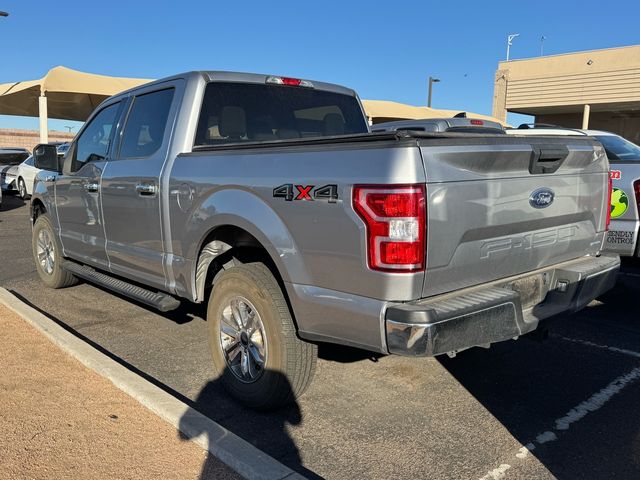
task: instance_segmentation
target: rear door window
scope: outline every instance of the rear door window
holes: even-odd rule
[[[119,158],[137,158],[150,156],[158,150],[162,144],[169,113],[175,89],[171,88],[135,96],[125,125]]]
[[[364,116],[356,97],[348,95],[301,87],[275,85],[240,83],[212,82],[206,88],[194,145],[201,146],[231,143],[265,141],[364,133],[368,131]]]

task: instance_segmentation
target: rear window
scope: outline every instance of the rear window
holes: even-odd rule
[[[603,135],[594,137],[601,142],[610,161],[617,162],[640,162],[640,147],[632,143],[621,137],[614,135]]]
[[[341,94],[300,87],[238,83],[211,82],[207,85],[201,111],[194,146],[203,146],[230,143],[264,141],[363,133],[368,132],[367,127],[360,105],[355,97]]]
[[[30,156],[30,153],[26,152],[10,153],[4,153],[0,152],[0,165],[18,165],[24,161],[24,160]]]

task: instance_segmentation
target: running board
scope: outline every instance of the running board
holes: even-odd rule
[[[154,292],[102,273],[88,266],[75,263],[71,261],[63,261],[62,268],[76,276],[138,301],[155,308],[162,312],[165,312],[176,309],[180,304],[179,300],[167,294],[160,292]]]

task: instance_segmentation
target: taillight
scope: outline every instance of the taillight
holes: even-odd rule
[[[636,180],[634,183],[634,189],[636,201],[638,212],[640,215],[640,180]]]
[[[607,217],[606,218],[606,226],[605,230],[608,231],[610,226],[611,220],[611,216],[612,208],[611,204],[613,187],[613,182],[611,177],[609,174],[608,183],[608,200],[606,206]]]
[[[355,185],[353,191],[353,205],[355,210],[364,221],[366,225],[368,266],[375,271],[412,272],[425,270],[426,220],[425,185],[394,185],[390,186],[370,185]]]
[[[484,125],[484,122],[482,120],[472,119],[470,121],[471,125],[474,125],[479,126]]]

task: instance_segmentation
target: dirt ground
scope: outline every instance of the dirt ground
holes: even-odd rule
[[[58,348],[16,314],[0,304],[0,445],[0,476],[4,479],[97,479],[106,478],[129,479],[171,479],[240,478],[217,459],[210,458],[198,445],[181,440],[175,429],[103,378]]]

